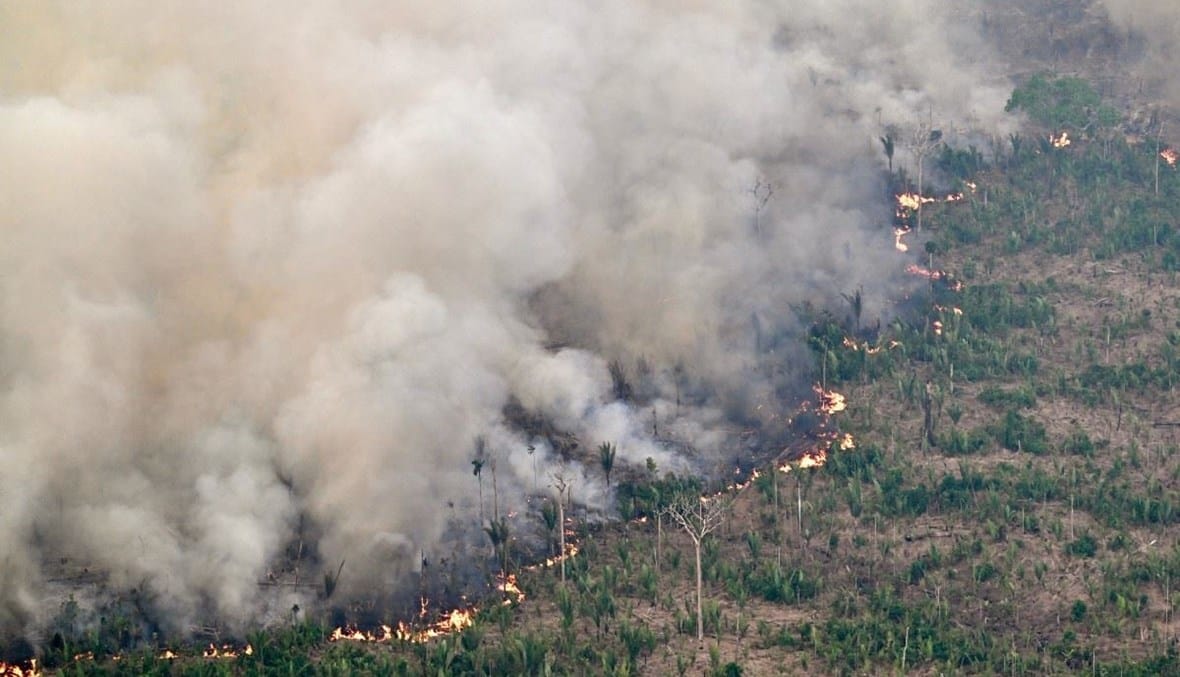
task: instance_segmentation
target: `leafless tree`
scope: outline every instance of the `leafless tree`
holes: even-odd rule
[[[751,196],[754,207],[754,229],[755,233],[758,237],[762,237],[761,222],[760,217],[775,192],[775,188],[773,184],[764,180],[760,177],[756,181],[755,185],[748,190]]]
[[[726,515],[733,499],[725,495],[708,497],[680,496],[664,510],[688,535],[693,543],[695,555],[696,590],[697,640],[703,645],[702,576],[701,550],[704,539],[723,524]]]
[[[553,474],[553,486],[558,492],[557,500],[558,516],[559,552],[558,557],[562,584],[566,581],[565,565],[566,550],[565,541],[565,520],[564,516],[565,504],[571,484],[563,472]]]
[[[917,191],[920,197],[923,191],[924,160],[926,156],[930,154],[936,149],[942,138],[942,132],[933,128],[932,112],[926,120],[918,123],[908,145],[917,162]],[[920,232],[922,227],[922,202],[920,198],[916,211],[916,230]]]

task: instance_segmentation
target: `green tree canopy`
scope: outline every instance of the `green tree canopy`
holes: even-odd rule
[[[1023,111],[1035,122],[1055,130],[1071,129],[1082,130],[1093,127],[1110,127],[1117,123],[1119,116],[1114,108],[1102,102],[1101,96],[1097,93],[1089,82],[1081,78],[1040,74],[1032,77],[1028,82],[1014,90],[1005,107],[1007,112]]]

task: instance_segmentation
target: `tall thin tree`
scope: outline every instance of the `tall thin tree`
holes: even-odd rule
[[[710,497],[686,496],[682,495],[668,505],[666,513],[684,530],[693,543],[695,558],[697,631],[698,642],[703,646],[703,625],[702,596],[703,584],[701,554],[702,544],[706,537],[721,526],[732,502],[732,498],[726,495]]]
[[[935,150],[942,138],[942,132],[933,128],[932,111],[927,120],[918,124],[910,141],[910,149],[917,161],[917,191],[920,196],[916,210],[916,230],[920,232],[922,228],[922,202],[921,198],[923,190],[924,162],[926,156]]]
[[[571,485],[565,474],[560,472],[553,475],[553,486],[557,491],[559,550],[558,557],[562,584],[566,579],[566,568],[565,563],[566,555],[565,532],[565,519],[564,515],[565,505]]]

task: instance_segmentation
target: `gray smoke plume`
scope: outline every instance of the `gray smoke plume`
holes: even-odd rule
[[[1144,41],[1141,58],[1137,60],[1135,69],[1146,87],[1160,92],[1172,106],[1180,102],[1180,80],[1175,65],[1180,52],[1176,44],[1180,34],[1180,4],[1171,0],[1100,0],[1100,6],[1104,7],[1113,23],[1127,31],[1133,36],[1141,37]]]
[[[699,465],[650,436],[651,408],[663,419],[661,433],[708,458],[730,453],[720,429],[731,412],[770,402],[782,371],[806,371],[797,350],[776,339],[797,330],[792,304],[829,301],[864,285],[867,320],[883,315],[901,263],[890,245],[878,134],[926,117],[1001,133],[1007,84],[992,81],[970,12],[956,2],[608,0],[594,3],[458,2],[107,2],[0,4],[0,468],[0,626],[20,632],[52,614],[43,562],[65,557],[106,575],[110,590],[142,589],[175,632],[204,617],[234,626],[265,621],[291,605],[264,602],[258,585],[307,519],[324,563],[349,562],[345,577],[354,592],[389,586],[439,544],[451,518],[479,519],[471,440],[482,435],[497,465],[501,511],[523,506],[523,495],[563,466],[574,477],[578,501],[605,507],[609,497],[599,472],[573,466],[502,419],[509,398],[589,445],[617,442],[621,466],[653,459],[662,471]],[[651,365],[649,407],[639,412],[612,397],[608,361],[634,365],[641,356]],[[702,395],[677,407],[676,364]]]

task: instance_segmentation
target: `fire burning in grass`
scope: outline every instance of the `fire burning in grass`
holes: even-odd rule
[[[895,340],[890,340],[887,345],[883,346],[879,345],[873,346],[867,341],[859,343],[848,337],[844,337],[842,345],[854,351],[863,351],[867,354],[872,355],[880,353],[884,350],[889,349],[894,349],[902,344]]]
[[[894,228],[895,240],[895,249],[900,252],[907,252],[910,247],[901,240],[904,236],[910,233],[910,228]]]
[[[826,462],[829,451],[833,449],[848,450],[855,448],[855,441],[851,433],[840,433],[827,429],[832,415],[845,411],[847,407],[847,401],[844,395],[835,391],[827,390],[816,384],[813,388],[818,397],[817,412],[821,414],[820,430],[816,435],[821,442],[817,446],[804,452],[795,463],[799,469],[822,467]],[[787,473],[793,468],[789,462],[778,467],[779,472]],[[806,403],[801,409],[805,412],[808,408]],[[751,481],[757,477],[756,473]]]
[[[827,458],[827,450],[820,448],[801,457],[798,462],[798,468],[804,469],[823,466],[826,462]]]
[[[37,659],[32,659],[27,666],[23,666],[16,664],[0,661],[0,677],[40,677],[44,674],[37,665]]]
[[[820,411],[828,415],[840,412],[845,410],[847,405],[845,396],[840,393],[833,391],[827,391],[817,385],[812,387],[820,399]]]
[[[211,643],[202,653],[202,657],[206,658],[225,659],[229,659],[236,658],[240,656],[248,656],[253,655],[253,647],[249,644],[239,651],[230,645],[226,644],[219,647]]]
[[[357,628],[351,628],[351,629],[339,627],[333,630],[328,639],[331,642],[343,641],[370,642],[388,642],[394,637],[391,626],[387,625],[381,625],[381,634],[363,631]]]
[[[460,632],[473,625],[478,609],[473,606],[460,607],[446,612],[437,620],[431,623],[424,622],[430,615],[430,600],[424,597],[419,601],[418,623],[398,622],[397,626],[381,625],[379,631],[367,631],[354,627],[336,627],[328,637],[329,642],[347,641],[373,643],[387,643],[395,640],[412,643],[424,643],[437,638]],[[516,574],[498,574],[495,588],[505,595],[503,605],[514,605],[524,601],[525,594],[518,584]],[[555,557],[531,568],[552,566],[562,561],[563,557]],[[577,554],[577,547],[568,545],[564,560]]]
[[[563,561],[567,561],[578,554],[579,548],[568,541],[572,534],[567,531],[565,554],[548,558],[542,562],[525,568],[526,571],[535,571],[544,568],[550,568],[558,565]],[[639,521],[645,521],[647,517],[642,517]]]
[[[950,274],[945,271],[935,270],[931,270],[925,267],[915,264],[911,264],[906,267],[906,272],[910,274],[926,278],[932,281],[939,281],[944,283],[953,291],[961,291],[963,287],[961,282],[950,277]]]
[[[497,576],[497,582],[496,589],[504,593],[506,598],[502,604],[514,604],[522,602],[525,598],[525,593],[517,586],[517,579],[515,574],[504,574],[502,573]]]
[[[1053,148],[1062,149],[1070,146],[1072,142],[1068,135],[1068,132],[1063,131],[1059,136],[1050,135],[1049,139]]]
[[[919,209],[922,204],[936,202],[935,198],[931,197],[923,196],[917,193],[903,193],[897,195],[896,198],[900,209],[913,211]]]
[[[1180,154],[1175,149],[1167,148],[1159,152],[1160,157],[1170,166],[1175,167],[1179,159],[1180,161]]]
[[[399,622],[396,628],[383,624],[378,631],[365,631],[355,627],[336,627],[327,639],[331,642],[347,641],[373,643],[387,643],[395,640],[413,643],[424,643],[433,639],[458,632],[472,626],[477,612],[475,607],[455,608],[446,613],[438,620],[417,628],[414,623]],[[426,598],[421,598],[418,618],[423,621],[429,614],[430,601]],[[519,599],[523,599],[522,592]]]

